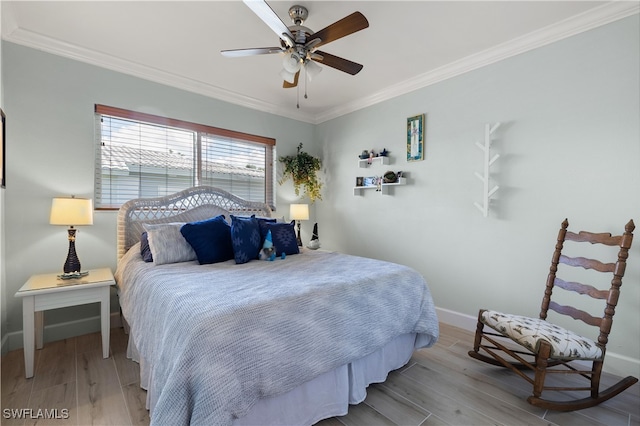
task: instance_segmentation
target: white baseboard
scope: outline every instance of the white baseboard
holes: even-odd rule
[[[44,342],[55,341],[100,331],[100,316],[96,316],[78,320],[49,325],[45,325],[44,330]],[[8,333],[2,338],[2,356],[9,351],[19,349],[23,347],[23,335],[22,330]],[[116,328],[122,326],[120,314],[117,312],[110,313],[110,328]]]
[[[623,355],[608,351],[606,353],[606,360],[603,367],[603,371],[621,377],[629,376],[640,377],[640,359],[636,359]],[[477,317],[457,312],[442,308],[435,308],[440,322],[460,328],[475,333],[477,321]],[[473,341],[469,341],[469,349],[473,345]]]

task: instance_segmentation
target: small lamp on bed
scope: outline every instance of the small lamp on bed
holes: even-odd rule
[[[69,226],[68,231],[69,248],[68,255],[63,268],[65,274],[81,273],[81,265],[75,250],[75,240],[76,230],[73,226],[84,225],[93,225],[93,204],[91,199],[78,198],[72,197],[70,198],[53,198],[50,216],[50,224],[55,225],[64,225]]]
[[[299,222],[302,220],[309,220],[309,208],[308,204],[290,204],[290,220],[297,220],[297,245],[302,247],[302,242],[300,234],[301,223]]]

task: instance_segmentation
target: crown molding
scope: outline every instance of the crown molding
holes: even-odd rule
[[[640,13],[640,1],[615,1],[592,9],[554,24],[469,56],[418,76],[393,85],[359,100],[328,110],[316,116],[316,124],[321,123],[390,99],[428,86],[511,57],[561,40],[635,14]]]
[[[41,35],[18,27],[8,4],[2,2],[4,26],[2,33],[2,39],[18,44],[155,82],[252,109],[313,124],[318,124],[431,85],[502,60],[607,24],[640,12],[640,1],[613,1],[541,29],[469,56],[411,79],[400,82],[368,96],[314,115],[300,111],[294,111],[199,81],[85,48]]]
[[[18,26],[15,17],[11,3],[4,1],[0,1],[0,25],[1,33],[0,35],[3,39],[14,31],[15,31]]]
[[[193,79],[127,60],[41,35],[18,27],[2,38],[8,41],[56,55],[86,63],[99,67],[122,73],[220,100],[244,107],[314,124],[314,117],[301,111],[293,112],[273,104],[243,95]]]

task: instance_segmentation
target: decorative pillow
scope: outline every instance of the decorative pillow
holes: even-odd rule
[[[258,258],[259,252],[261,248],[263,239],[262,238],[258,221],[256,218],[248,217],[250,218],[231,215],[232,222],[231,227],[231,235],[234,254],[234,258],[237,264],[242,264]]]
[[[277,219],[273,218],[266,217],[262,217],[253,215],[250,217],[257,219],[260,226],[261,225],[264,223],[273,223],[277,222]]]
[[[144,227],[147,232],[147,236],[153,259],[154,265],[191,261],[197,258],[196,254],[191,246],[181,234],[180,229],[185,223],[170,223],[166,224],[144,224]]]
[[[277,223],[267,222],[261,223],[261,231],[263,238],[266,237],[268,231],[271,231],[273,243],[276,249],[276,256],[281,256],[283,252],[287,255],[295,254],[299,254],[299,248],[297,244],[297,240],[295,230],[295,221],[291,221],[290,223]]]
[[[141,255],[144,261],[147,262],[153,262],[153,259],[151,251],[148,240],[147,232],[143,232],[141,235],[140,241],[140,245]]]
[[[231,238],[231,229],[229,225],[226,221],[224,215],[220,215],[213,218],[197,222],[187,223],[180,230],[181,233],[194,250],[200,264],[211,264],[226,261],[234,258],[234,253]]]

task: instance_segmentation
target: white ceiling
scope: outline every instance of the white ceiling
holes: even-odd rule
[[[304,99],[304,84],[298,89],[283,89],[280,76],[281,60],[278,54],[226,59],[219,52],[224,49],[279,46],[279,39],[242,1],[138,1],[97,1],[43,2],[2,0],[2,39],[188,90],[245,106],[313,123],[318,123],[502,59],[590,29],[638,12],[640,2],[552,1],[274,1],[267,2],[286,24],[291,25],[287,10],[295,3],[308,7],[309,17],[303,25],[317,31],[355,11],[361,11],[367,18],[371,27],[321,47],[323,51],[363,64],[363,70],[354,77],[323,65],[323,71],[307,85],[308,99]],[[300,109],[295,108],[299,94]]]

